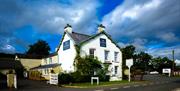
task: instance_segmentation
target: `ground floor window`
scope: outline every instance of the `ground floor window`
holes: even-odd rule
[[[45,74],[49,74],[49,69],[45,69],[44,72]]]
[[[115,74],[118,74],[118,65],[117,67],[116,65],[114,69],[116,70],[114,70]]]
[[[95,49],[91,48],[90,50],[89,48],[89,52],[90,56],[94,57],[95,55]]]

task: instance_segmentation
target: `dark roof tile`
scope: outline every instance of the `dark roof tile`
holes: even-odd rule
[[[73,32],[68,34],[72,37],[76,44],[80,44],[81,42],[86,40],[90,38],[92,36],[88,35],[75,32]]]

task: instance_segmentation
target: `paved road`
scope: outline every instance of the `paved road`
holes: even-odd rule
[[[148,83],[140,84],[135,84],[124,86],[119,86],[103,87],[87,89],[69,88],[62,88],[55,86],[49,85],[44,82],[28,80],[20,80],[18,83],[18,87],[17,91],[180,91],[180,78],[174,78],[164,77],[157,75],[147,75],[143,78],[145,78],[145,80],[149,80],[152,82]],[[0,88],[0,91],[9,91],[9,89],[8,89],[3,86],[5,88]],[[2,85],[4,84],[0,84]]]
[[[133,85],[129,86],[117,87],[106,89],[98,89],[95,91],[180,91],[180,78],[178,81],[176,78],[176,82],[173,78],[173,81],[157,81],[159,80],[149,83],[147,83],[139,85]]]

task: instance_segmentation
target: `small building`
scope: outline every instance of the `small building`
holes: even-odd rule
[[[47,80],[51,79],[50,78],[50,73],[54,73],[58,74],[63,71],[62,70],[61,66],[58,61],[59,61],[58,58],[58,56],[56,52],[54,53],[52,53],[46,57],[45,57],[41,59],[41,64],[38,66],[30,69],[30,72],[36,71],[40,72],[41,76],[42,77],[46,79]]]

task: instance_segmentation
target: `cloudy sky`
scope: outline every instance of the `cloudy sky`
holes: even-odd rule
[[[137,51],[144,51],[149,53],[154,56],[167,56],[171,59],[171,51],[175,49],[175,58],[180,60],[180,0],[0,0],[0,52],[13,53],[19,52],[22,53],[28,49],[28,45],[35,43],[38,39],[42,39],[48,42],[51,48],[51,52],[53,52],[57,46],[60,40],[64,30],[63,31],[64,26],[68,23],[72,25],[74,31],[82,33],[91,34],[96,34],[98,24],[102,24],[106,26],[106,30],[118,44],[122,47],[127,45],[132,44],[137,47]]]

